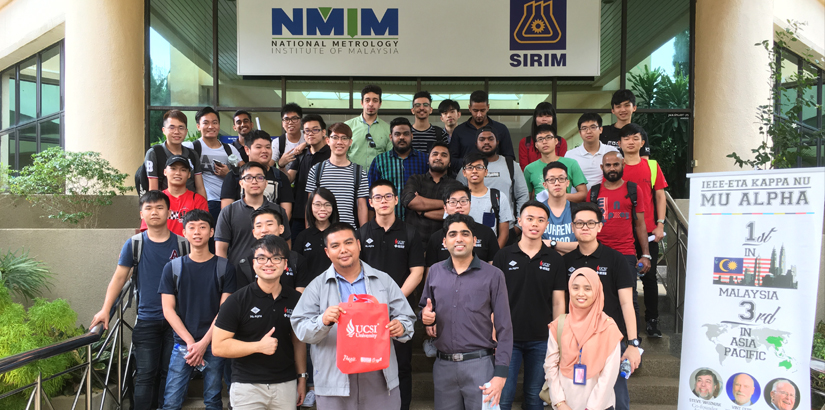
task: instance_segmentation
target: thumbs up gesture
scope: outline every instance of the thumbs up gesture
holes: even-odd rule
[[[272,337],[275,330],[274,326],[258,343],[258,352],[267,355],[272,355],[277,350],[278,340],[279,339]]]
[[[434,324],[436,319],[436,314],[433,310],[432,301],[428,297],[426,306],[422,310],[422,321],[425,326],[430,326]]]

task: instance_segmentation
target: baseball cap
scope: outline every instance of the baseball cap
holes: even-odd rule
[[[189,160],[186,158],[182,156],[178,155],[174,155],[167,160],[165,166],[167,167],[175,163],[179,162],[184,164],[187,169],[191,169]]]

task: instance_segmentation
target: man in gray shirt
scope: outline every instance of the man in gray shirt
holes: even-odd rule
[[[430,335],[436,337],[433,343],[437,350],[437,359],[433,367],[433,376],[435,391],[435,410],[478,409],[482,404],[482,395],[487,395],[487,401],[493,406],[498,405],[508,372],[513,344],[513,335],[508,296],[504,275],[499,269],[478,259],[472,252],[475,237],[470,228],[474,222],[468,215],[454,214],[444,220],[444,243],[450,254],[450,258],[431,267],[425,283],[420,304],[422,321]],[[494,328],[497,341],[492,338]],[[489,387],[484,387],[485,383],[490,383]]]

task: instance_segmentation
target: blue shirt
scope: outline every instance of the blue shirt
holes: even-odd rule
[[[363,265],[358,277],[351,283],[336,271],[335,274],[338,283],[339,293],[341,298],[341,302],[347,302],[351,294],[367,294],[365,277],[364,274]]]
[[[425,174],[429,171],[428,158],[427,154],[413,149],[411,149],[406,158],[400,158],[397,153],[393,150],[377,155],[371,164],[368,174],[369,186],[372,187],[375,182],[380,179],[386,179],[393,183],[399,193],[403,191],[406,181],[413,175]],[[399,202],[395,208],[396,215],[399,219],[404,220],[406,207]]]
[[[556,216],[552,211],[549,214],[548,225],[542,236],[542,239],[554,240],[558,242],[575,242],[576,240],[575,236],[572,230],[571,202],[567,201],[564,210],[560,216]],[[546,200],[542,202],[550,209],[548,202]]]
[[[157,243],[150,240],[146,232],[143,232],[143,246],[139,264],[133,274],[137,281],[137,289],[139,293],[139,301],[137,311],[137,315],[140,320],[164,320],[160,296],[157,291],[165,265],[171,260],[178,257],[177,235],[170,233],[169,239],[162,243]],[[132,243],[131,237],[125,243],[119,256],[118,265],[130,268],[134,265]]]

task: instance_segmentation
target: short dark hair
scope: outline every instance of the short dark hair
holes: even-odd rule
[[[431,94],[427,91],[420,91],[416,93],[415,93],[413,97],[413,101],[419,98],[427,98],[432,104],[432,98]]]
[[[614,92],[611,99],[611,107],[622,104],[623,102],[628,101],[634,106],[636,106],[636,98],[634,94],[631,90],[625,89],[621,89]]]
[[[284,239],[276,235],[270,235],[266,235],[254,242],[251,248],[254,258],[254,254],[259,248],[273,255],[288,258],[290,254],[289,247]]]
[[[386,186],[391,188],[393,195],[397,196],[398,194],[397,188],[396,188],[392,182],[386,179],[377,179],[370,187],[370,195],[374,194],[373,193],[374,188],[378,186]]]
[[[233,115],[233,119],[241,115],[246,115],[250,121],[252,120],[252,116],[251,115],[248,111],[244,110],[237,110]]]
[[[482,90],[478,90],[473,92],[470,96],[469,101],[470,104],[477,103],[488,103],[489,99],[488,98],[488,93]]]
[[[603,215],[599,207],[596,203],[590,202],[583,202],[579,203],[571,203],[571,220],[575,220],[576,214],[583,211],[590,211],[594,212],[597,216],[597,221],[601,223],[603,220]]]
[[[398,117],[394,119],[393,119],[390,124],[390,133],[392,134],[395,127],[401,125],[405,125],[409,127],[411,132],[412,130],[412,125],[408,119],[404,117]]]
[[[448,216],[444,219],[443,226],[443,234],[445,238],[446,238],[450,225],[454,223],[464,223],[471,231],[474,224],[474,220],[471,216],[467,215],[461,214],[456,213]]]
[[[162,119],[162,127],[166,127],[168,119],[172,118],[181,121],[185,125],[187,125],[187,118],[185,114],[179,110],[173,109],[165,112]]]
[[[603,122],[601,115],[594,113],[583,113],[578,120],[578,128],[581,128],[582,124],[586,122],[596,122],[600,128],[601,126],[602,128]]]
[[[328,189],[324,187],[320,187],[311,193],[307,202],[305,212],[305,218],[309,227],[315,227],[316,221],[314,214],[312,212],[312,203],[315,196],[317,195],[330,202],[332,206],[332,211],[328,219],[331,225],[338,222],[340,218],[336,199],[333,193]]]
[[[545,211],[549,219],[550,213],[549,215],[549,210],[545,204],[539,201],[535,200],[529,200],[523,204],[520,210],[519,215],[524,212],[525,209],[529,207],[536,207],[540,208],[544,211]]]
[[[568,169],[566,165],[559,161],[555,161],[548,163],[544,168],[542,174],[542,180],[547,177],[546,176],[547,172],[552,169],[561,169],[566,173],[564,174],[569,175],[569,173]]]
[[[458,102],[451,99],[445,99],[439,104],[438,109],[439,114],[443,114],[451,110],[460,111],[460,106]]]
[[[462,184],[454,184],[448,190],[444,192],[442,199],[445,204],[455,192],[463,192],[467,195],[468,199],[472,200],[472,194],[469,188]]]
[[[646,134],[645,130],[640,126],[633,123],[629,123],[621,128],[620,133],[620,138],[624,138],[624,137],[632,135],[639,134],[644,138]]]
[[[196,112],[195,117],[196,123],[199,123],[200,119],[204,116],[208,114],[215,114],[218,119],[218,122],[220,122],[220,118],[218,114],[212,107],[208,106],[202,108]]]
[[[144,204],[153,203],[163,201],[168,209],[170,206],[170,200],[168,196],[163,192],[159,190],[150,190],[140,197],[139,202],[139,208],[141,211]]]
[[[345,134],[348,138],[352,138],[352,129],[346,124],[342,122],[337,122],[329,126],[329,130],[328,137],[333,133]]]
[[[283,106],[281,110],[281,115],[285,114],[286,113],[292,112],[296,113],[299,117],[303,117],[303,112],[302,107],[301,107],[297,104],[293,102],[294,103],[288,103]]]
[[[252,161],[245,163],[239,170],[238,174],[239,176],[243,176],[245,172],[249,171],[252,168],[257,168],[261,169],[265,174],[266,170],[266,169],[264,165],[260,163]]]
[[[251,148],[255,140],[262,139],[266,139],[271,145],[272,137],[266,131],[260,130],[254,130],[250,132],[250,133],[244,141],[244,145]]]
[[[496,132],[492,127],[488,126],[484,126],[476,131],[476,140],[483,132],[491,132],[496,139],[496,141],[500,140]]]
[[[312,121],[318,122],[322,129],[326,129],[326,124],[322,116],[317,114],[308,114],[302,117],[301,124],[302,126],[308,123],[309,122],[314,122]]]
[[[463,164],[466,165],[472,164],[472,163],[477,161],[482,160],[485,167],[488,166],[489,162],[488,157],[483,153],[479,151],[472,151],[465,156]]]
[[[250,216],[250,220],[254,228],[254,223],[257,218],[262,215],[273,215],[277,222],[282,226],[284,225],[283,216],[276,210],[272,208],[264,207],[262,206],[252,212]]]
[[[445,149],[449,150],[449,145],[445,142],[441,141],[437,141],[435,142],[434,142],[430,151],[431,152],[432,152],[432,148],[439,147],[445,148]]]
[[[536,127],[535,132],[532,137],[534,138],[541,134],[551,132],[554,138],[560,139],[559,134],[558,136],[556,124],[542,124]]]
[[[376,85],[370,84],[368,84],[362,89],[361,94],[361,101],[365,100],[364,99],[364,96],[368,93],[373,93],[377,94],[379,98],[379,102],[382,102],[382,91],[381,87]]]
[[[535,137],[538,133],[536,117],[547,116],[552,116],[552,125],[557,127],[557,117],[556,110],[552,103],[546,101],[538,103],[534,110],[533,115],[531,119],[531,129],[530,142],[535,143]],[[554,137],[556,134],[554,131]]]
[[[214,220],[211,214],[205,210],[199,209],[194,209],[187,212],[183,219],[183,227],[185,228],[188,223],[196,221],[203,221],[209,224],[210,228],[214,228]]]
[[[351,225],[347,223],[343,222],[337,222],[331,224],[324,232],[324,244],[326,248],[328,242],[328,238],[331,234],[344,231],[351,231],[356,240],[360,239],[357,234],[356,229]]]

